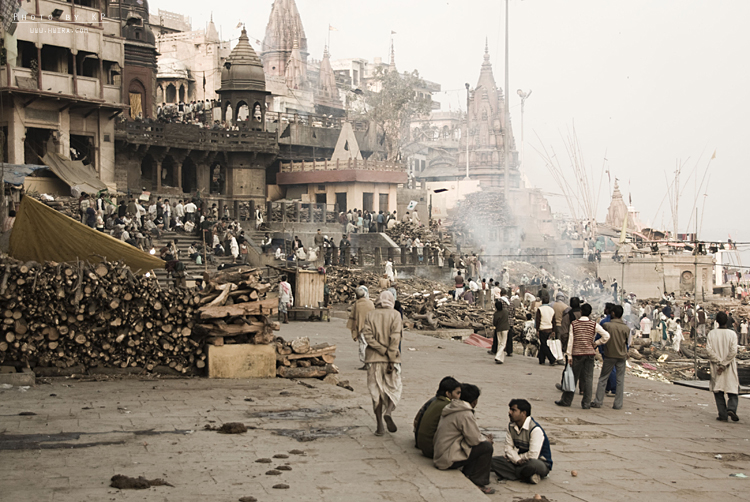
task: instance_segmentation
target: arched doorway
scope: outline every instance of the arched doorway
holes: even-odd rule
[[[213,195],[226,195],[226,168],[216,161],[211,167],[210,172],[211,176],[210,193]]]
[[[151,155],[146,155],[142,160],[141,165],[140,182],[141,186],[146,188],[146,191],[152,191],[156,186],[156,162]]]
[[[185,100],[185,87],[184,85],[180,85],[179,92],[179,98],[180,102],[184,102]]]
[[[135,79],[129,83],[129,97],[130,113],[131,119],[141,119],[150,117],[147,108],[147,104],[145,98],[146,95],[145,88],[139,80]]]
[[[157,87],[156,96],[156,100],[158,105],[161,105],[164,101],[164,90],[161,84]]]
[[[167,155],[162,162],[161,171],[161,183],[162,187],[166,186],[171,187],[177,186],[176,171],[177,165],[173,157]]]
[[[243,101],[237,102],[237,122],[242,122],[247,121],[250,114],[249,106]]]
[[[171,83],[167,85],[166,92],[166,102],[171,104],[176,103],[176,90],[175,85]]]
[[[191,193],[197,189],[197,168],[195,164],[191,158],[187,157],[184,161],[182,165],[182,189],[184,193]]]

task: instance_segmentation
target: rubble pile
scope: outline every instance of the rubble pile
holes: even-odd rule
[[[277,376],[284,378],[324,378],[328,375],[334,375],[340,372],[334,364],[336,346],[325,343],[311,346],[308,337],[301,337],[289,342],[280,337],[276,337],[274,341],[276,348],[276,354]]]
[[[0,335],[0,362],[21,364],[30,367],[66,369],[74,367],[91,368],[141,368],[147,371],[167,367],[183,374],[204,366],[206,357],[202,343],[192,332],[198,299],[187,289],[162,290],[154,278],[134,275],[128,267],[119,262],[86,263],[21,262],[5,256],[0,261],[0,308],[4,318]]]
[[[72,197],[57,197],[52,200],[48,200],[44,198],[37,198],[42,202],[48,206],[68,216],[80,221],[81,217],[80,204],[78,198]]]

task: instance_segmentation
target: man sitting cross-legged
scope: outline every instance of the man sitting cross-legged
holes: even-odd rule
[[[523,399],[512,399],[509,404],[509,413],[510,421],[506,435],[504,456],[496,456],[492,458],[492,471],[496,473],[499,479],[520,480],[533,484],[539,483],[540,479],[547,476],[552,467],[552,461],[550,444],[546,434],[542,428],[531,416],[531,406],[529,402]]]

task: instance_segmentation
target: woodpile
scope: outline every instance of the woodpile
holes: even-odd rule
[[[68,263],[22,263],[5,256],[0,259],[0,309],[3,319],[0,335],[0,362],[31,367],[66,369],[71,367],[94,368],[140,368],[149,372],[164,366],[183,374],[204,366],[206,355],[200,342],[193,337],[194,313],[198,300],[186,289],[162,290],[155,278],[135,275],[122,263],[103,262],[93,265],[86,262]]]
[[[80,221],[82,216],[80,209],[80,203],[77,197],[56,197],[53,201],[40,199],[46,205],[68,216]]]
[[[246,343],[257,344],[271,344],[274,339],[273,331],[281,329],[279,322],[270,320],[270,316],[278,313],[278,299],[274,297],[264,299],[271,287],[269,283],[262,282],[261,274],[256,268],[238,267],[212,274],[204,273],[205,289],[197,294],[196,300],[198,317],[194,332],[201,340],[209,344],[220,346],[226,344]]]
[[[422,243],[440,244],[439,236],[433,233],[428,226],[424,225],[420,226],[410,222],[400,222],[391,228],[386,230],[385,232],[395,243],[400,243],[402,236],[405,238],[408,237],[412,239],[419,238]]]
[[[331,374],[338,374],[339,370],[334,364],[336,346],[325,343],[311,346],[308,337],[303,337],[287,342],[282,337],[276,337],[274,342],[276,346],[277,376],[284,378],[323,378]]]
[[[481,229],[495,229],[513,225],[514,221],[511,210],[505,202],[502,190],[492,189],[484,189],[484,190],[466,195],[464,199],[459,202],[452,218],[452,229],[471,238],[475,232]]]

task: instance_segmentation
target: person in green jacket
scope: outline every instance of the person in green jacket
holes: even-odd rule
[[[415,431],[416,445],[426,457],[433,458],[433,440],[441,415],[443,408],[454,399],[460,399],[461,393],[461,385],[457,380],[452,377],[445,377],[441,381],[435,397],[431,399],[420,409],[415,420]]]

